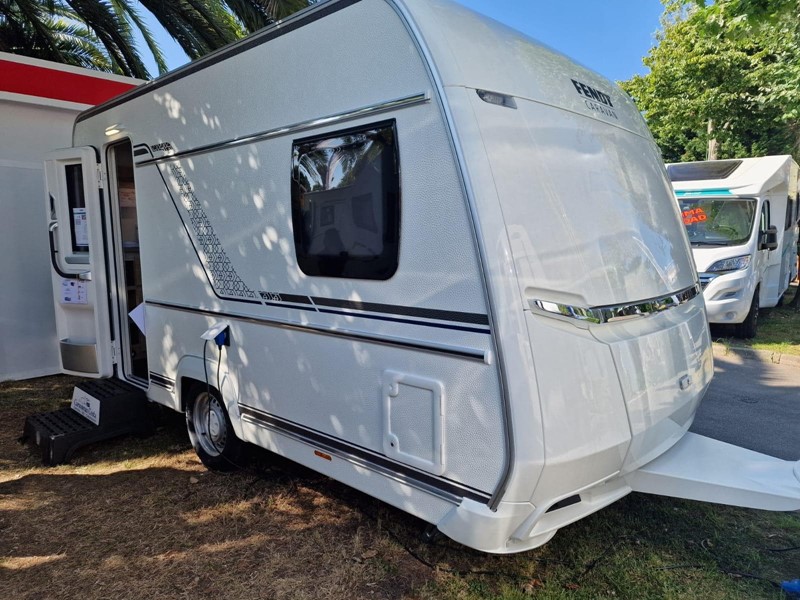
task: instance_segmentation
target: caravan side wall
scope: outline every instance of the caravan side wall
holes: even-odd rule
[[[202,331],[219,319],[231,320],[232,345],[220,354],[211,346],[206,366],[211,382],[221,388],[236,430],[243,437],[350,483],[433,522],[453,506],[441,498],[470,497],[486,504],[501,478],[506,459],[502,394],[475,238],[451,140],[426,64],[400,18],[387,2],[364,0],[172,83],[78,123],[74,144],[100,147],[125,137],[131,140],[138,164],[135,173],[152,398],[179,409],[184,376],[204,379]],[[291,197],[293,142],[316,136],[342,137],[341,131],[394,121],[400,173],[400,235],[398,269],[388,280],[308,276],[296,264]],[[315,457],[315,447],[350,458],[351,462]],[[248,144],[225,143],[261,132],[275,132]],[[167,145],[177,153],[210,147],[186,158],[168,158]],[[121,134],[106,136],[107,127],[123,128]],[[353,112],[364,108],[373,114],[362,118]],[[324,124],[315,120],[340,115]],[[387,471],[393,479],[374,476]]]

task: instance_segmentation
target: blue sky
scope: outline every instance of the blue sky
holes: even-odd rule
[[[548,45],[607,77],[617,81],[627,79],[636,74],[644,74],[647,70],[642,63],[642,59],[654,43],[654,35],[659,27],[659,18],[663,9],[660,0],[457,0],[466,6],[513,27]],[[169,67],[173,69],[188,61],[176,43],[155,23],[152,27],[165,53]],[[157,72],[151,61],[148,66],[152,73]]]

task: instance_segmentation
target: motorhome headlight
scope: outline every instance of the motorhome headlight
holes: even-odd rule
[[[736,257],[724,259],[716,262],[707,269],[707,272],[720,273],[726,273],[745,269],[750,265],[751,259],[751,255],[744,255]]]

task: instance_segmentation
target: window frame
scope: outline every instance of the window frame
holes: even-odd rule
[[[402,203],[400,156],[396,119],[390,119],[293,140],[291,150],[291,189],[290,196],[295,254],[298,266],[303,273],[308,276],[381,281],[391,279],[399,267]],[[307,249],[310,243],[307,237],[307,222],[308,212],[301,207],[301,199],[304,192],[300,189],[298,173],[300,157],[313,151],[313,146],[348,136],[391,129],[392,143],[385,145],[381,153],[381,200],[383,208],[378,226],[382,237],[383,251],[378,255],[369,257],[344,255],[338,257],[312,253]],[[348,201],[352,203],[359,196],[349,196]],[[354,224],[357,217],[353,216]]]

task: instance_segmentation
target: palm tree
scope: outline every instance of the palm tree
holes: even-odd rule
[[[36,14],[36,19],[24,18],[20,10],[7,10],[6,3],[0,2],[0,51],[26,55],[31,57],[60,62],[72,65],[104,71],[112,70],[111,63],[101,47],[99,39],[83,25],[76,21],[74,15],[66,11],[61,11],[55,16],[44,14]]]
[[[161,74],[167,71],[166,63],[153,35],[132,0],[0,0],[0,50],[147,79],[150,75],[141,58],[134,36],[135,29],[140,32]],[[140,0],[141,6],[152,14],[164,28],[178,43],[190,59],[195,59],[316,2],[318,0]]]

